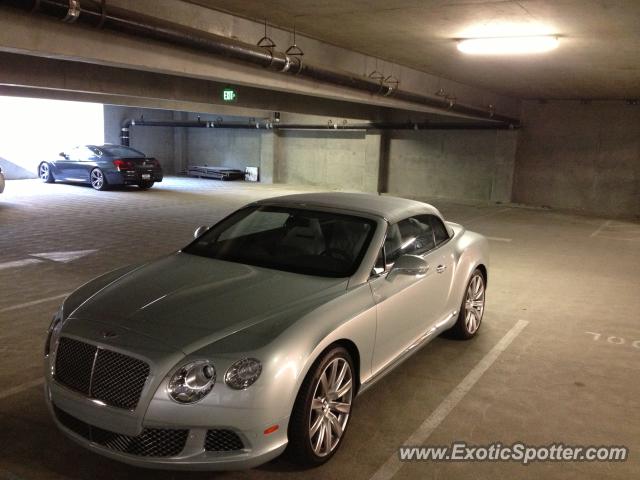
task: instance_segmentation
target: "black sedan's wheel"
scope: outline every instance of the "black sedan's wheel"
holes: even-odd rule
[[[106,190],[109,187],[103,173],[100,169],[96,168],[91,171],[90,175],[90,179],[92,187],[97,190],[102,191]]]
[[[344,437],[349,420],[354,392],[355,373],[352,360],[347,350],[342,347],[335,347],[322,356],[311,369],[300,389],[292,414],[289,426],[289,452],[292,459],[297,462],[309,466],[319,465],[327,461],[335,453]]]
[[[485,279],[481,271],[477,268],[473,273],[466,288],[464,298],[461,305],[457,322],[451,330],[452,335],[461,339],[469,339],[476,335],[480,327],[483,316],[485,304]]]
[[[39,165],[38,172],[39,177],[43,182],[48,183],[53,183],[55,180],[51,171],[51,168],[49,164],[45,162],[44,162]]]
[[[155,182],[153,181],[140,181],[142,182],[138,183],[139,188],[143,190],[146,190],[150,188],[154,185]]]

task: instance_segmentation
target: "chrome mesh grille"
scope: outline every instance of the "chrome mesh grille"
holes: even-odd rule
[[[90,386],[94,359],[98,347],[64,337],[59,342],[56,356],[55,371],[56,380],[70,388],[86,394],[88,394]]]
[[[146,428],[137,436],[129,436],[109,431],[98,427],[92,426],[76,418],[53,405],[56,417],[61,424],[70,430],[88,440],[111,450],[133,455],[151,457],[168,457],[175,456],[181,453],[185,446],[189,431],[185,429],[154,429]]]
[[[132,410],[136,408],[150,370],[148,364],[140,360],[118,353],[62,336],[58,346],[55,363],[55,377],[56,381],[91,398],[102,401],[106,404],[114,407]]]
[[[136,407],[146,380],[149,374],[149,366],[144,362],[113,351],[99,349],[94,368],[91,389],[91,396],[113,406],[132,410]]]
[[[242,441],[236,433],[230,430],[217,429],[207,430],[207,434],[205,440],[205,451],[231,451],[242,450],[244,446]]]

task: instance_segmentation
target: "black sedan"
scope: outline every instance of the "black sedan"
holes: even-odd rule
[[[62,151],[59,155],[61,160],[43,161],[38,168],[38,174],[41,180],[47,183],[52,183],[56,180],[89,183],[95,190],[105,190],[111,186],[120,185],[137,185],[144,190],[163,180],[163,173],[159,162],[154,158],[147,157],[144,153],[129,147],[118,145],[106,144],[104,145],[91,145],[79,146],[66,153]]]

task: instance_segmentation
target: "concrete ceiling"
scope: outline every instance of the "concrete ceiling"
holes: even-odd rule
[[[496,93],[527,99],[538,98],[611,99],[640,97],[640,0],[330,0],[320,1],[306,0],[187,0],[193,3],[256,20],[266,19],[272,25],[290,29],[295,24],[299,32],[317,39],[446,78],[486,89]],[[469,36],[493,35],[496,29],[502,32],[509,28],[517,34],[557,34],[561,36],[559,49],[545,54],[509,57],[475,57],[458,53],[454,39]],[[385,68],[382,61],[377,69]]]

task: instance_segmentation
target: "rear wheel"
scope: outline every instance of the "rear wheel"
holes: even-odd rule
[[[51,171],[51,168],[49,164],[45,162],[44,162],[39,165],[38,171],[39,177],[43,182],[48,183],[53,183],[55,180]]]
[[[141,181],[138,185],[140,189],[145,190],[151,188],[154,184],[156,182],[152,181]]]
[[[290,456],[295,462],[308,466],[315,466],[326,462],[337,450],[345,434],[350,416],[355,384],[353,362],[347,350],[342,347],[335,347],[327,352],[314,364],[301,387],[292,414],[289,426],[289,443],[288,448]]]
[[[103,173],[100,169],[96,168],[91,171],[90,175],[90,179],[92,187],[96,190],[103,191],[107,189],[108,185]]]
[[[450,332],[454,337],[462,339],[469,339],[476,335],[480,327],[483,316],[485,304],[485,278],[480,270],[476,269],[473,273],[466,288],[464,298],[461,305],[458,320]]]

